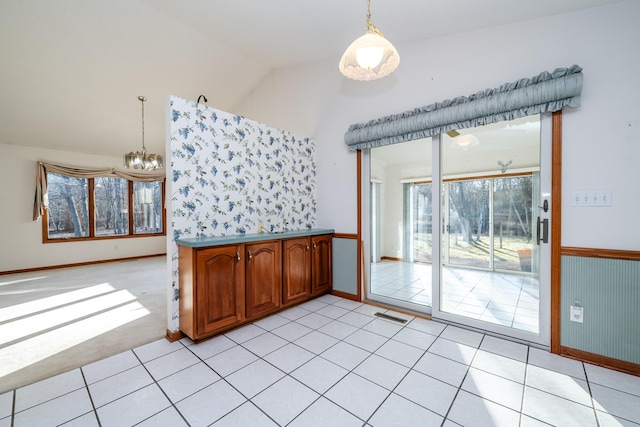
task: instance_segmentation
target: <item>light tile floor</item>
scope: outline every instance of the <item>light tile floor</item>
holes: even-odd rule
[[[374,316],[383,309],[327,295],[196,345],[189,338],[171,343],[163,339],[53,377],[0,395],[0,427],[9,426],[210,426],[473,426],[640,426],[640,378],[550,354],[538,349],[440,323],[393,312],[386,312],[408,321],[403,324]]]
[[[449,267],[443,267],[442,310],[467,317],[531,332],[538,333],[539,297],[539,284],[537,280],[528,275]],[[371,287],[374,294],[432,307],[432,289],[431,284],[432,264],[412,263],[384,260],[378,263],[371,263]]]

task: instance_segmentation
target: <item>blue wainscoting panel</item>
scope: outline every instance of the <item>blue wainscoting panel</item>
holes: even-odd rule
[[[561,288],[561,345],[633,363],[640,364],[640,262],[633,261],[572,256],[562,256]],[[584,324],[570,321],[570,306],[576,304],[582,305],[584,312]]]
[[[357,243],[357,239],[341,238],[334,237],[332,242],[333,246],[333,256],[332,260],[333,266],[333,289],[350,294],[357,295],[358,280],[357,279],[357,262],[358,258]]]

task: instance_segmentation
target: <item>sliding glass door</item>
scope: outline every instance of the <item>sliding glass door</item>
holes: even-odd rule
[[[476,179],[453,180],[443,183],[443,198],[449,209],[443,209],[443,273],[441,280],[440,311],[531,332],[538,333],[538,313],[534,308],[538,302],[539,294],[538,290],[539,262],[533,262],[539,253],[534,250],[533,181],[538,179],[538,173]]]
[[[391,146],[375,148],[367,152],[363,164],[368,189],[368,218],[363,214],[364,228],[370,236],[365,237],[366,252],[369,256],[365,259],[365,276],[370,277],[367,281],[366,295],[369,300],[428,314],[432,300],[432,266],[431,262],[433,225],[432,220],[432,187],[427,177],[431,177],[431,139],[424,139]]]
[[[543,139],[539,116],[465,130],[465,134],[473,136],[473,146],[457,144],[457,136],[441,135],[438,148],[440,155],[440,185],[442,234],[440,240],[440,267],[434,274],[439,276],[434,286],[433,317],[538,343],[548,343],[548,280],[541,280],[550,269],[547,243],[540,239],[538,225],[540,217],[550,215],[549,209],[542,211],[540,200],[550,193],[547,182],[542,180],[541,176],[550,176],[548,158],[542,154],[550,147],[550,135]]]
[[[541,238],[550,217],[550,208],[541,209],[550,192],[550,128],[550,120],[534,116],[453,133],[433,138],[372,149],[365,153],[366,175],[376,193],[371,195],[377,206],[370,218],[372,235],[376,235],[375,249],[368,252],[366,271],[370,272],[367,289],[367,299],[428,314],[441,319],[541,343],[548,342],[549,246]]]

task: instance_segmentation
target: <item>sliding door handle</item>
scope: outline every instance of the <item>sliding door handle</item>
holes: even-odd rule
[[[547,219],[541,219],[539,216],[537,219],[537,243],[539,246],[541,242],[544,243],[548,243],[548,228],[549,220]]]

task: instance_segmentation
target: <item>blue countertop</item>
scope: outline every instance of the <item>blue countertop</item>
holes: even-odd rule
[[[334,234],[334,229],[311,229],[309,230],[303,230],[289,231],[274,233],[259,233],[239,235],[219,236],[211,237],[193,238],[177,239],[176,242],[178,245],[195,248],[233,244],[261,241],[281,239],[319,235]]]

